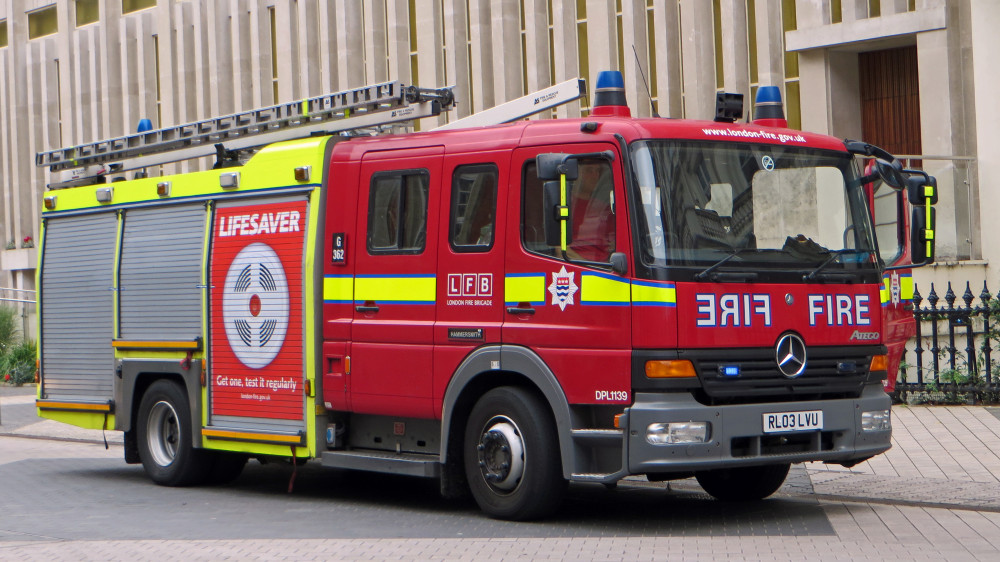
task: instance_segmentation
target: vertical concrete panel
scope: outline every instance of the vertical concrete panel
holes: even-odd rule
[[[773,1],[757,1],[755,5],[756,11],[758,78],[759,85],[765,85],[780,86],[784,96],[784,73],[783,66],[784,44],[780,2]]]
[[[495,94],[493,102],[497,105],[524,95],[524,83],[522,71],[522,44],[520,32],[520,0],[495,0],[491,12],[491,31],[494,74],[500,79],[499,85],[494,81]]]
[[[829,81],[827,51],[822,49],[799,52],[800,95],[802,99],[810,100],[809,104],[803,104],[801,111],[801,122],[802,130],[822,134],[830,134],[830,90],[831,86]]]
[[[749,57],[746,3],[745,0],[720,0],[723,61],[723,73],[726,92],[742,93],[746,102],[750,101]],[[744,107],[749,108],[750,104],[745,102]]]
[[[948,30],[937,30],[917,34],[917,48],[920,101],[922,153],[930,155],[955,155],[953,136],[952,77],[956,74],[948,50]],[[938,178],[939,198],[937,213],[936,251],[941,260],[954,259],[963,253],[968,254],[969,244],[965,236],[957,236],[956,227],[966,229],[968,222],[968,212],[959,213],[959,209],[967,206],[967,197],[956,196],[964,192],[964,182],[959,186],[956,166],[950,161],[924,160],[924,170]]]
[[[411,84],[413,80],[410,57],[410,34],[408,2],[397,1],[388,3],[386,15],[386,29],[388,57],[388,77],[401,81],[405,84]]]
[[[555,82],[559,83],[579,76],[579,60],[578,41],[576,25],[577,19],[577,12],[575,0],[552,0],[553,26],[553,42],[555,70]],[[556,108],[556,115],[561,118],[572,117],[579,117],[581,113],[581,103],[577,101]],[[592,89],[593,85],[588,82],[587,87]]]
[[[619,70],[619,44],[615,0],[587,0],[586,4],[587,10],[588,70],[591,80],[596,80],[599,73],[604,70]]]
[[[283,103],[295,100],[302,97],[300,81],[299,48],[297,40],[299,32],[299,22],[296,12],[298,2],[294,0],[287,2],[275,4],[277,50],[276,55],[278,75],[278,100],[274,103]]]
[[[321,1],[318,7],[319,32],[320,34],[318,60],[318,70],[321,74],[321,82],[324,92],[333,92],[337,90],[339,55],[337,51],[337,26],[336,21],[337,15],[335,7],[331,2]]]
[[[155,32],[158,36],[159,50],[158,55],[159,77],[161,92],[160,118],[159,122],[154,122],[154,126],[163,127],[178,124],[174,100],[177,87],[175,78],[176,58],[174,54],[176,50],[174,26],[174,15],[173,2],[158,3],[154,11],[155,17]]]
[[[969,37],[973,52],[981,54],[972,58],[974,82],[971,86],[974,92],[974,113],[969,117],[976,123],[975,144],[977,157],[976,182],[979,192],[973,193],[974,201],[978,201],[977,212],[982,211],[985,215],[972,218],[978,224],[988,223],[1000,207],[1000,182],[995,181],[1000,175],[1000,122],[1000,112],[996,111],[995,99],[1000,87],[1000,80],[995,70],[993,57],[981,53],[994,53],[997,45],[997,31],[1000,27],[1000,12],[992,0],[970,0],[971,20]],[[990,263],[989,280],[997,279],[1000,274],[1000,244],[990,228],[981,247],[982,257]]]
[[[448,115],[448,120],[454,120],[470,115],[472,111],[472,90],[477,86],[470,81],[469,54],[468,12],[465,0],[444,0],[444,35],[446,48],[445,57],[445,67],[448,83],[453,85],[456,97],[457,105]]]
[[[679,118],[683,116],[683,86],[681,76],[681,51],[678,3],[674,0],[654,0],[654,35],[653,39],[656,58],[656,81],[658,112],[663,117]]]
[[[387,61],[386,7],[386,0],[369,0],[365,2],[364,13],[364,26],[366,30],[364,51],[367,77],[372,82],[381,82],[389,80]]]
[[[620,38],[624,59],[623,71],[625,82],[626,96],[633,115],[639,117],[647,117],[651,115],[651,108],[647,85],[650,75],[649,61],[648,57],[649,49],[646,13],[646,3],[642,0],[622,0],[622,26],[623,32]]]
[[[101,95],[103,117],[101,137],[124,134],[124,121],[119,110],[124,93],[121,58],[121,34],[122,6],[120,0],[104,0],[100,7],[104,30],[100,35],[101,49],[100,65],[102,70],[101,74],[103,85]]]
[[[685,117],[692,119],[713,119],[715,114],[715,58],[713,34],[706,31],[714,28],[712,2],[693,0],[681,0],[680,27],[683,33],[682,44],[682,66],[684,93]]]
[[[335,4],[337,8],[337,49],[339,57],[338,71],[339,77],[338,89],[346,89],[364,86],[365,74],[363,55],[364,49],[363,17],[361,10],[361,3],[354,0],[337,0]]]
[[[234,84],[235,86],[234,99],[236,111],[244,111],[259,107],[254,100],[254,92],[261,87],[254,79],[252,60],[254,56],[251,40],[251,19],[246,0],[229,0],[229,32],[231,36]]]
[[[492,45],[491,18],[491,3],[487,0],[469,0],[469,19],[470,51],[472,74],[471,78],[476,85],[472,92],[472,113],[495,106],[495,96]]]
[[[835,52],[828,53],[829,74],[831,86],[830,91],[830,134],[839,138],[858,139],[862,137],[862,126],[858,54],[851,52]],[[806,103],[802,105],[803,112],[814,104]],[[803,99],[809,99],[803,95]]]
[[[841,0],[841,18],[844,23],[848,23],[867,18],[868,14],[868,0]]]
[[[534,92],[551,85],[551,73],[552,67],[550,58],[547,5],[547,0],[524,0],[523,4],[525,32],[525,41],[526,81],[525,88],[527,92]]]
[[[442,13],[440,0],[416,0],[415,5],[416,13],[410,15],[415,18],[417,33],[416,39],[419,86],[427,88],[434,88],[445,85],[445,68],[442,47],[444,43]],[[443,116],[420,120],[419,126],[420,130],[426,130],[445,123],[447,119]]]

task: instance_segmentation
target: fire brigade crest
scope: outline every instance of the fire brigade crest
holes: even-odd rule
[[[563,312],[567,305],[574,304],[574,296],[579,288],[574,281],[574,277],[575,273],[567,271],[564,265],[559,272],[553,273],[553,280],[548,289],[552,296],[552,305],[558,305]]]
[[[229,268],[223,290],[222,309],[226,335],[229,343],[237,358],[248,368],[261,368],[266,366],[277,356],[282,346],[289,324],[289,290],[286,276],[279,257],[269,245],[257,242],[246,246],[237,254]]]
[[[900,302],[900,295],[901,291],[900,286],[900,278],[898,272],[893,272],[891,275],[891,282],[890,287],[891,301],[893,305],[898,305]]]

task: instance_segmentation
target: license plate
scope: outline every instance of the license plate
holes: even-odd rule
[[[823,410],[815,410],[813,411],[800,411],[788,412],[768,413],[762,414],[763,428],[764,433],[771,433],[805,431],[819,430],[823,429]]]

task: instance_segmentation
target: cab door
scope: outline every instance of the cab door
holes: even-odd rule
[[[881,299],[883,317],[884,341],[888,350],[888,376],[884,384],[886,392],[894,391],[898,375],[898,369],[905,351],[905,343],[916,334],[916,324],[913,314],[913,289],[912,268],[904,267],[913,263],[909,251],[909,205],[903,191],[893,190],[879,179],[867,185],[869,201],[873,215],[880,255],[887,266],[899,268],[883,272]]]
[[[511,182],[508,197],[508,221],[504,288],[505,312],[502,337],[504,344],[523,346],[537,353],[559,381],[570,403],[626,403],[630,402],[631,328],[630,284],[628,278],[612,272],[608,262],[612,253],[621,252],[630,255],[626,202],[620,155],[615,144],[590,143],[582,144],[525,148],[515,151],[510,170]],[[543,208],[542,181],[537,178],[535,159],[539,153],[597,153],[611,150],[615,160],[591,158],[580,160],[580,179],[570,183],[572,215],[571,239],[565,251],[546,242],[543,213],[555,211]],[[584,185],[584,181],[597,181],[594,185]],[[597,169],[584,171],[591,164]]]
[[[433,328],[435,319],[437,250],[443,147],[430,147],[369,153],[362,158],[357,225],[366,238],[357,242],[354,284],[354,318],[352,324],[350,404],[354,412],[409,417],[433,417],[432,398]]]
[[[479,347],[499,343],[501,339],[501,326],[504,319],[504,306],[502,289],[504,269],[504,228],[508,211],[504,203],[508,185],[509,151],[488,153],[461,153],[448,156],[445,160],[445,184],[450,188],[442,197],[442,235],[439,240],[439,279],[434,358],[436,411],[440,412],[443,405],[443,396],[452,377],[464,360]]]

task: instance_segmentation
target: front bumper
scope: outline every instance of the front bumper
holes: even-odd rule
[[[627,435],[627,472],[631,474],[685,472],[731,467],[814,461],[828,461],[851,464],[890,449],[891,430],[875,431],[862,431],[862,412],[889,409],[892,402],[879,385],[866,385],[860,397],[855,399],[707,406],[699,403],[688,393],[636,393],[634,405],[628,410]],[[654,445],[646,441],[646,428],[652,423],[707,421],[712,425],[707,443]],[[764,433],[762,419],[765,413],[823,410],[823,430],[788,433]]]

